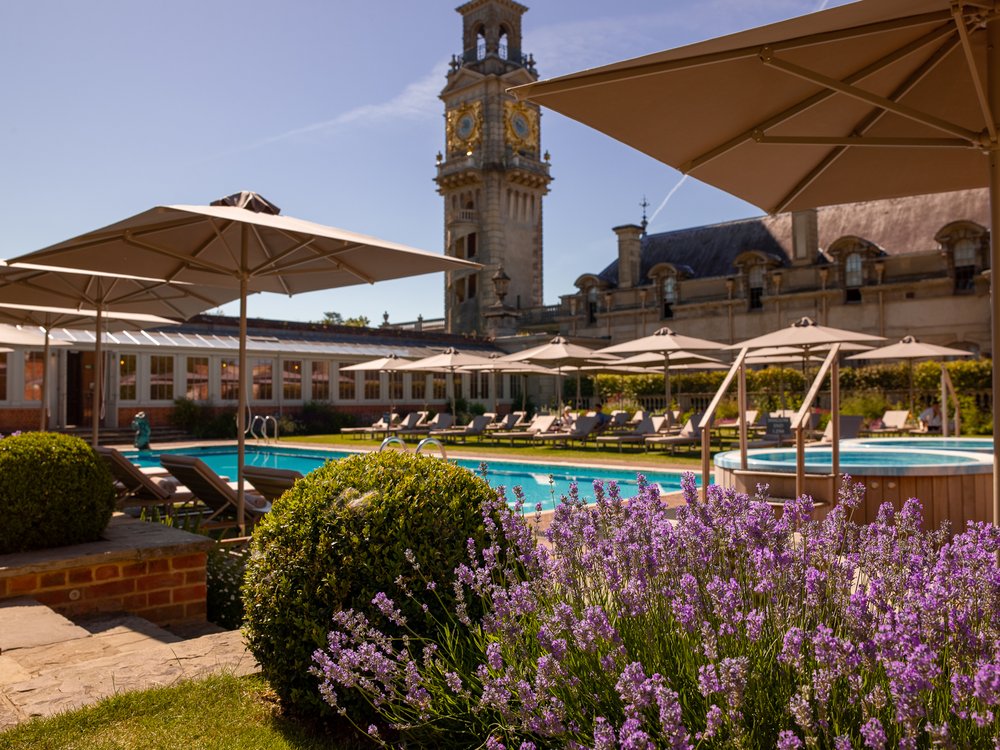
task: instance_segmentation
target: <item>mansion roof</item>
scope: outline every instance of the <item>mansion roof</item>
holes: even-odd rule
[[[855,236],[873,243],[890,256],[937,250],[936,234],[949,223],[966,221],[990,228],[988,189],[978,189],[822,207],[816,211],[819,254],[842,237]],[[783,264],[789,264],[793,256],[792,213],[783,213],[646,235],[642,238],[640,284],[649,284],[649,270],[658,264],[669,263],[685,269],[694,278],[730,276],[737,271],[733,261],[743,252],[756,251],[775,257]],[[613,287],[618,286],[618,258],[597,275],[601,281]],[[826,263],[826,256],[817,254],[813,262]]]

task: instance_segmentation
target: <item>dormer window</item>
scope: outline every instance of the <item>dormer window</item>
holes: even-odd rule
[[[748,310],[758,310],[763,309],[763,297],[765,281],[764,267],[760,263],[749,268],[747,276],[747,290]]]
[[[662,318],[669,319],[673,318],[673,306],[677,301],[677,279],[675,275],[671,274],[664,277],[662,283]]]
[[[844,261],[844,272],[845,302],[850,303],[857,303],[862,301],[861,292],[861,287],[864,286],[864,268],[862,254],[859,252],[855,252],[848,255]]]
[[[874,243],[856,236],[845,236],[838,239],[830,245],[826,253],[836,265],[841,287],[844,291],[844,303],[849,304],[862,303],[862,288],[874,281],[871,277],[873,268],[879,266],[879,259],[885,257],[886,253]],[[877,281],[881,283],[880,271]]]
[[[977,272],[978,248],[979,243],[969,238],[962,238],[955,243],[953,251],[954,273],[954,291],[959,294],[974,291],[974,278]]]
[[[587,293],[587,321],[590,325],[596,323],[597,318],[599,294],[596,286],[591,286]]]

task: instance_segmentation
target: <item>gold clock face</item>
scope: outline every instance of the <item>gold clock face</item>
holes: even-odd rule
[[[537,150],[538,138],[538,111],[523,102],[514,102],[510,101],[505,103],[505,130],[506,140],[514,150]]]
[[[482,103],[477,101],[464,103],[447,113],[447,145],[449,152],[468,152],[480,143],[482,136]]]

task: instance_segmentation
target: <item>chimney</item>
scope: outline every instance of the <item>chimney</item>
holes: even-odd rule
[[[797,264],[810,263],[815,259],[819,251],[818,240],[818,224],[816,208],[792,212],[792,227],[793,263]]]
[[[618,235],[618,284],[619,290],[638,286],[640,279],[641,245],[642,227],[632,224],[616,227],[612,230]]]

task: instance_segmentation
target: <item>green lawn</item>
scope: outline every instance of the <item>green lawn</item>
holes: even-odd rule
[[[449,443],[444,446],[448,456],[498,458],[565,461],[598,465],[646,466],[663,469],[674,468],[698,470],[700,466],[700,450],[680,448],[674,456],[662,450],[649,451],[627,445],[620,453],[616,447],[597,447],[591,442],[584,446],[562,447],[553,445],[499,444],[488,441],[479,442],[473,438],[466,443]],[[281,438],[281,442],[330,445],[355,450],[376,450],[381,442],[373,438],[334,434],[333,435],[287,436]],[[408,450],[413,450],[420,440],[412,439],[407,441]]]
[[[42,719],[35,719],[0,734],[0,750],[196,750],[311,750],[370,747],[370,743],[360,744],[359,740],[340,738],[284,716],[274,695],[262,677],[216,676],[204,680],[185,682],[173,687],[122,694],[105,700],[94,706]]]

